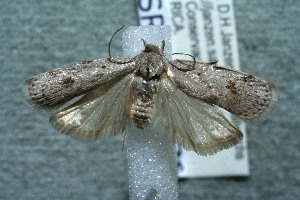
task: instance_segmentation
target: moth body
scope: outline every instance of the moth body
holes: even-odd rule
[[[145,50],[135,58],[136,66],[136,71],[135,76],[133,82],[134,94],[134,100],[131,109],[131,117],[135,126],[138,128],[144,129],[148,124],[150,124],[155,112],[154,103],[157,94],[158,84],[160,80],[161,75],[167,64],[167,60],[163,56],[163,54],[157,46],[149,44],[145,44]]]

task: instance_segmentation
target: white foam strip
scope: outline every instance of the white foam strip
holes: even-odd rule
[[[143,130],[133,127],[127,130],[126,144],[128,161],[130,200],[143,199],[152,199],[171,200],[178,199],[178,185],[177,180],[175,148],[171,140],[167,137],[166,133],[163,129],[157,130],[150,125]],[[125,55],[132,56],[136,55],[144,49],[143,43],[140,39],[145,39],[147,43],[149,43],[161,46],[161,41],[165,40],[166,44],[165,49],[166,57],[171,58],[171,28],[167,26],[147,26],[145,27],[130,27],[123,33],[123,48]]]

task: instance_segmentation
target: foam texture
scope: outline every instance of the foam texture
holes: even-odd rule
[[[128,128],[126,143],[128,160],[130,200],[141,199],[160,199],[169,200],[178,199],[178,186],[176,166],[175,146],[162,128],[158,130],[150,125],[142,130],[134,127]],[[147,26],[143,27],[130,27],[123,33],[123,50],[126,56],[135,56],[145,48],[141,39],[145,39],[147,43],[149,43],[161,46],[161,41],[165,40],[166,44],[164,52],[169,59],[171,56],[171,28],[167,26]]]
[[[163,40],[165,41],[165,45],[164,52],[167,58],[171,59],[172,55],[171,34],[171,27],[169,26],[130,26],[124,31],[122,39],[123,39],[123,49],[124,55],[130,56],[134,56],[138,54],[143,50],[144,50],[144,45],[142,41],[143,38],[147,43],[158,45],[160,48]]]

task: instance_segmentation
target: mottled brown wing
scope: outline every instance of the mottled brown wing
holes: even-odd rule
[[[25,85],[24,92],[29,102],[35,106],[47,109],[55,109],[71,99],[97,87],[102,84],[126,74],[130,72],[135,68],[135,64],[132,62],[125,64],[120,64],[112,62],[107,59],[96,59],[98,60],[78,62],[73,64],[65,65],[61,67],[41,74],[25,81]],[[128,61],[130,58],[113,58],[118,62]]]
[[[275,88],[271,84],[250,74],[214,65],[214,63],[205,63],[197,62],[195,65],[195,69],[187,71],[181,69],[189,66],[190,70],[195,62],[189,61],[176,61],[178,60],[169,62],[172,64],[168,68],[168,75],[175,85],[187,94],[207,102],[208,103],[217,105],[225,109],[245,121],[252,122],[258,119],[268,108],[274,99]]]

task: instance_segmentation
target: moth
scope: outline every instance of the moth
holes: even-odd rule
[[[274,98],[274,89],[273,85],[250,74],[223,67],[217,66],[215,62],[200,62],[184,60],[168,60],[164,54],[164,41],[160,47],[144,41],[144,50],[133,58],[125,57],[116,57],[102,58],[90,61],[84,61],[65,65],[61,67],[41,74],[26,80],[25,92],[28,100],[33,105],[46,110],[53,110],[59,108],[75,97],[82,96],[78,101],[54,113],[50,118],[51,124],[61,132],[80,138],[96,139],[126,131],[126,126],[135,126],[140,129],[153,126],[161,126],[165,127],[169,136],[176,143],[188,150],[192,150],[201,155],[210,155],[237,144],[243,137],[242,133],[223,116],[218,110],[218,106],[225,109],[246,122],[254,122],[263,115],[271,104]]]

